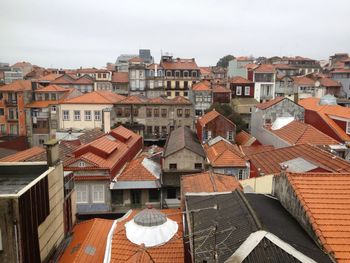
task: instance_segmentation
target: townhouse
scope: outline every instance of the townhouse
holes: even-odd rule
[[[330,72],[331,78],[336,81],[340,82],[342,85],[342,94],[346,96],[346,98],[350,98],[350,58],[347,58],[339,68],[336,68]]]
[[[77,76],[66,74],[64,74],[54,79],[48,83],[58,85],[65,88],[73,88],[81,92],[82,93],[88,93],[93,91],[94,89],[94,80],[91,76],[86,74]]]
[[[95,91],[93,92],[84,94],[80,96],[64,100],[59,104],[59,114],[58,129],[61,131],[72,129],[77,130],[86,130],[96,128],[102,129],[106,132],[110,131],[110,127],[114,125],[114,113],[113,106],[118,102],[124,99],[126,97],[109,91]]]
[[[178,58],[174,59],[171,55],[163,55],[161,58],[160,65],[164,70],[164,87],[168,98],[173,98],[176,96],[182,96],[188,98],[192,85],[200,80],[200,69],[197,65],[194,58],[190,59],[184,59]]]
[[[165,140],[167,136],[170,132],[178,127],[182,127],[185,126],[194,129],[194,108],[192,103],[184,97],[175,97],[171,99],[160,97],[151,99],[141,96],[130,96],[116,103],[113,115],[116,117],[111,121],[114,123],[130,126],[134,130],[136,130],[143,134],[144,140],[158,140],[160,139]]]
[[[145,71],[146,77],[146,97],[149,98],[154,98],[162,96],[166,96],[166,92],[164,89],[164,70],[159,64],[153,63],[151,64],[146,66],[146,73]]]
[[[129,60],[129,91],[130,95],[138,95],[136,94],[142,95],[146,95],[146,66],[142,59],[138,57],[136,57]]]
[[[129,93],[129,73],[127,72],[112,72],[112,91],[118,94],[123,95],[128,95]]]
[[[27,80],[19,80],[9,84],[0,87],[0,135],[28,136],[27,135],[25,105],[32,101],[32,85],[31,81]]]
[[[276,71],[275,66],[271,64],[262,64],[253,69],[253,82],[255,83],[255,87],[254,98],[259,102],[274,99],[275,95],[275,91]]]
[[[77,77],[81,77],[84,75],[88,75],[94,79],[94,91],[103,90],[108,91],[112,91],[112,72],[106,69],[86,68],[80,68],[75,71]]]
[[[190,99],[194,105],[195,111],[195,115],[196,117],[204,115],[206,110],[208,110],[211,106],[213,102],[213,92],[211,88],[211,84],[208,80],[203,80],[199,82],[194,84],[191,91],[190,95]]]

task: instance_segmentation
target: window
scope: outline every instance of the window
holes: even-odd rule
[[[180,71],[175,71],[175,77],[180,77]]]
[[[88,185],[78,184],[76,184],[76,194],[77,196],[76,203],[88,203]]]
[[[161,116],[162,118],[166,118],[167,116],[167,109],[161,109]]]
[[[175,93],[175,96],[179,96],[180,94],[177,90]]]
[[[167,88],[170,89],[171,89],[171,81],[167,81]]]
[[[82,161],[79,161],[78,163],[78,167],[85,167],[86,165],[86,163]]]
[[[197,72],[196,71],[192,71],[192,77],[197,77]]]
[[[70,119],[69,115],[69,111],[67,110],[63,110],[63,121],[68,121]]]
[[[15,108],[9,108],[8,112],[9,114],[9,119],[13,120],[17,119],[17,112]]]
[[[169,69],[166,73],[167,78],[168,77],[171,77],[172,75],[172,73]]]
[[[171,92],[167,92],[167,96],[170,97],[171,96]]]
[[[158,202],[159,200],[159,190],[157,189],[149,189],[149,202]]]
[[[202,163],[195,163],[194,166],[195,169],[197,169],[201,170],[202,168]]]
[[[161,129],[162,134],[165,135],[167,134],[167,127],[166,126],[162,126]]]
[[[160,109],[156,108],[154,110],[154,117],[159,117],[159,110]]]
[[[45,93],[45,99],[46,101],[50,100],[50,94],[49,93]]]
[[[247,173],[245,169],[243,170],[244,169],[240,169],[238,173],[238,179],[241,180],[246,179],[247,175]]]
[[[117,117],[122,117],[123,110],[121,109],[123,108],[117,108],[116,112],[117,110]]]
[[[16,124],[10,124],[10,135],[18,135],[18,125]]]
[[[57,109],[57,106],[56,105],[52,105],[51,107],[51,111],[52,113],[56,113]]]
[[[101,121],[101,111],[94,111],[94,120],[97,121]]]
[[[92,202],[95,203],[104,203],[104,185],[93,185],[92,188]]]
[[[184,77],[189,77],[189,72],[188,71],[184,71],[183,73]]]
[[[182,117],[183,113],[183,110],[181,109],[177,109],[177,115],[178,117]]]
[[[245,86],[245,90],[244,94],[245,96],[249,96],[250,94],[250,86]]]
[[[4,114],[4,108],[0,108],[0,116],[3,116]]]
[[[150,108],[146,108],[146,117],[152,117],[152,109]]]
[[[350,134],[350,122],[347,122],[346,129],[346,133],[349,134]]]
[[[133,116],[137,117],[138,115],[138,108],[134,108],[133,111]]]
[[[227,131],[227,140],[232,141],[233,141],[233,131]]]
[[[76,121],[80,121],[80,112],[81,111],[77,110],[75,111],[74,112],[74,120]]]
[[[184,92],[184,96],[187,97],[188,96],[188,92]]]
[[[190,117],[190,109],[185,109],[185,117],[188,118]]]
[[[52,93],[51,96],[51,100],[57,100],[57,98],[56,93]]]
[[[176,189],[174,188],[170,188],[168,189],[167,190],[167,198],[170,199],[176,199],[177,195],[176,194]]]
[[[184,81],[184,89],[188,89],[188,81]]]
[[[123,190],[113,190],[112,192],[111,190],[112,204],[123,204]]]
[[[153,132],[152,127],[153,126],[146,126],[146,130],[147,134],[152,134],[152,130]]]
[[[92,117],[91,119],[91,112],[89,109],[87,112],[86,110],[84,114],[85,116],[85,121],[91,121]]]
[[[6,125],[4,124],[0,124],[0,134],[5,134],[6,132]]]
[[[179,81],[175,81],[175,88],[177,89],[181,88],[180,87]]]
[[[160,132],[160,127],[158,126],[154,126],[154,131],[155,135],[157,135],[158,136]]]
[[[242,86],[237,86],[236,89],[236,95],[240,96],[241,94],[242,96]]]
[[[125,108],[124,111],[124,115],[125,117],[129,117],[130,115],[130,108]]]
[[[169,165],[169,169],[172,170],[176,170],[177,168],[177,164],[175,163],[170,163]]]

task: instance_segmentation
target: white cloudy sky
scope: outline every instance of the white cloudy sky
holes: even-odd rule
[[[177,57],[191,58],[195,57],[199,65],[214,65],[221,56],[228,54],[262,56],[285,55],[300,55],[320,59],[324,59],[336,52],[350,52],[350,1],[346,0],[295,0],[291,1],[273,0],[125,0],[101,0],[95,1],[82,0],[0,0],[0,62],[14,63],[23,60],[47,67],[62,67],[67,68],[95,66],[100,67],[109,61],[114,61],[120,53],[137,53],[139,48],[149,48],[158,62],[161,50],[171,52]]]

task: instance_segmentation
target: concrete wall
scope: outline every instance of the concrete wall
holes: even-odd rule
[[[59,107],[59,116],[60,114],[59,123],[59,129],[63,130],[66,129],[70,128],[77,129],[92,129],[97,127],[99,128],[103,128],[102,125],[102,110],[106,108],[110,108],[113,106],[109,104],[61,104]],[[95,121],[94,118],[94,111],[98,111],[97,110],[101,111],[101,121]],[[91,112],[91,120],[89,121],[85,121],[84,111],[86,110],[90,110]],[[70,113],[70,117],[68,121],[64,121],[63,118],[63,111],[67,109]],[[75,121],[74,118],[74,111],[76,110],[80,110],[80,121]]]
[[[178,164],[177,165],[177,170],[174,171],[198,171],[194,169],[195,165],[195,163],[201,163],[203,168],[204,168],[205,158],[185,148],[173,154],[172,154],[164,159],[163,166],[163,170],[165,171],[169,171],[169,164],[174,163]]]
[[[244,192],[248,192],[248,193],[252,192],[264,194],[272,194],[273,190],[273,175],[268,175],[264,176],[251,178],[244,180],[240,180],[240,182],[243,188],[244,188]]]
[[[64,201],[63,168],[63,164],[61,163],[55,167],[55,168],[48,176],[49,198],[50,209],[50,213],[43,223],[38,227],[38,231],[40,252],[41,260],[44,261],[51,252],[60,244],[64,237],[64,216],[63,205]]]

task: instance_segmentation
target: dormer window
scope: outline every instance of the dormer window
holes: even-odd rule
[[[172,75],[172,73],[169,69],[166,73],[167,78],[168,77],[171,77]]]
[[[81,161],[78,162],[78,167],[85,167],[86,166],[85,162]]]

